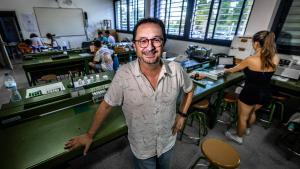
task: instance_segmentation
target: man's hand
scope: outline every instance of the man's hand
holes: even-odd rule
[[[180,115],[177,114],[174,125],[173,124],[172,131],[173,136],[174,135],[181,130],[184,124],[185,120],[185,118]]]
[[[78,136],[75,137],[71,139],[67,142],[66,141],[65,146],[64,148],[70,151],[77,148],[81,146],[82,146],[86,147],[84,149],[84,153],[82,154],[86,155],[89,148],[93,140],[91,136],[90,135],[86,133],[87,134],[85,134]]]

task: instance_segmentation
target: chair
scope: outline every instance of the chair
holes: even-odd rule
[[[32,52],[32,48],[27,45],[27,44],[23,42],[19,42],[21,43],[18,43],[17,47],[20,52],[22,55],[27,54]]]
[[[197,165],[206,166],[209,168],[213,168],[216,169],[220,168],[229,169],[236,169],[240,164],[240,157],[237,151],[230,145],[218,139],[210,138],[204,140],[201,145],[201,150],[204,156],[203,157],[199,157],[191,168],[194,169]],[[210,163],[208,166],[203,164],[198,164],[198,162],[202,159],[206,160]]]
[[[270,127],[272,123],[273,119],[274,113],[278,111],[278,107],[280,109],[279,114],[280,112],[280,118],[281,122],[283,120],[283,116],[284,110],[285,109],[284,102],[285,102],[287,98],[288,97],[284,96],[273,95],[272,98],[271,103],[268,105],[267,109],[268,109],[270,113],[268,118],[267,120],[263,119],[259,119],[267,124],[264,125],[264,126],[266,129]]]
[[[237,119],[237,105],[238,95],[235,93],[225,93],[223,99],[222,103],[221,104],[221,116],[223,112],[224,111],[228,110],[230,117],[230,121],[228,126],[227,129],[229,129],[236,123]],[[218,122],[224,123],[228,123],[227,122],[220,120],[218,120]]]
[[[200,139],[202,135],[203,136],[207,135],[207,121],[206,114],[204,114],[208,111],[209,105],[209,101],[206,99],[204,99],[192,105],[192,107],[195,111],[191,113],[189,113],[185,121],[181,134],[179,139],[181,140],[184,133],[185,128],[187,124],[188,119],[191,118],[191,125],[192,127],[193,119],[195,119],[197,120],[199,124],[199,128],[198,133],[199,131],[199,137],[197,138],[193,138],[198,140],[198,144],[200,143]],[[189,137],[192,138],[194,137]]]
[[[300,157],[300,132],[299,128],[291,129],[287,128],[283,134],[278,138],[277,143],[281,149],[285,150],[286,154],[286,159],[289,160],[294,156],[296,156]],[[300,124],[296,123],[293,124],[296,125],[300,125]],[[290,123],[289,125],[291,125]]]

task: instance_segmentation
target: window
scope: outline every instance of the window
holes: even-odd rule
[[[179,39],[183,39],[199,41],[203,42],[207,41],[207,42],[215,40],[221,41],[225,41],[230,42],[235,35],[242,35],[244,34],[253,4],[253,0],[162,0],[160,1],[156,0],[156,17],[157,17],[164,21],[167,31],[166,29],[168,35],[177,35]],[[186,18],[192,18],[187,20]]]
[[[130,21],[129,19],[130,25],[130,31],[133,31],[134,27],[138,20],[142,19],[143,17],[144,19],[144,0],[129,0],[129,15]]]
[[[115,8],[116,24],[116,29],[121,30],[127,30],[127,1],[125,0],[120,0],[115,2]]]
[[[281,1],[281,3],[277,12],[277,14],[274,21],[272,29],[275,33],[277,38],[276,42],[277,46],[278,52],[287,54],[291,54],[300,55],[300,11],[300,0],[284,0],[286,1]]]
[[[144,0],[116,0],[115,2],[114,0],[115,12],[115,21],[116,29],[119,30],[128,31],[132,31],[136,23],[142,18],[144,18]]]
[[[156,16],[164,22],[166,27],[166,32],[168,35],[183,36],[184,31],[184,27],[186,15],[187,4],[187,0],[160,0],[162,1],[158,1],[158,8]]]
[[[212,1],[210,0],[196,0],[195,3],[193,13],[192,23],[192,27],[190,31],[190,38],[195,39],[204,39],[206,34],[206,30],[208,19],[209,21],[210,8]],[[213,26],[216,19],[215,16],[217,15],[213,15],[215,17],[213,18],[211,19],[210,24],[211,25]],[[212,12],[215,12],[215,14],[217,14],[216,11],[217,11],[218,7],[219,6],[214,6],[214,8]],[[211,31],[213,31],[212,29]]]

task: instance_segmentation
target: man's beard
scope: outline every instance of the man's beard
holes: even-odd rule
[[[145,62],[143,63],[151,64],[155,64],[159,63],[160,59],[160,57],[156,57],[156,59],[154,60],[148,60],[148,59],[143,57],[144,56],[142,56],[138,58],[141,59],[139,60]],[[142,51],[142,55],[145,55],[146,57],[149,53],[154,55],[158,52],[154,51]]]

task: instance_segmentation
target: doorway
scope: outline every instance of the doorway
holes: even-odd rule
[[[18,43],[23,39],[20,28],[15,11],[0,11],[0,42],[0,49],[1,47],[0,53],[1,51],[0,57],[1,55],[0,61],[1,67],[13,69],[11,65],[16,64],[22,62],[22,58],[18,51],[17,46]]]

